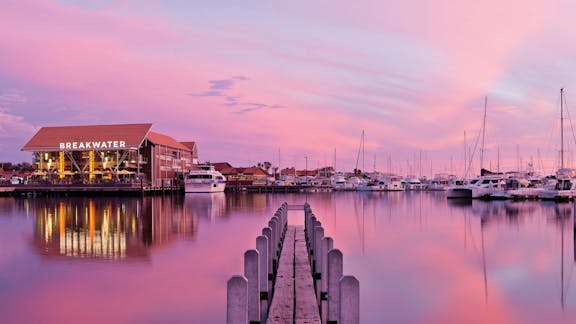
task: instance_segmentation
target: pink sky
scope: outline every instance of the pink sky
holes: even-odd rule
[[[18,151],[41,126],[153,122],[153,129],[181,140],[198,141],[200,160],[225,161],[244,167],[268,160],[277,165],[304,168],[306,159],[310,168],[333,164],[335,148],[337,170],[354,169],[362,130],[366,131],[364,169],[428,175],[438,172],[463,173],[464,131],[471,148],[482,125],[483,97],[488,96],[485,166],[496,170],[499,151],[501,170],[515,169],[531,160],[536,170],[550,174],[558,166],[559,138],[559,88],[565,87],[569,112],[574,109],[576,41],[569,31],[576,5],[566,0],[497,0],[455,2],[444,0],[390,1],[291,1],[287,3],[211,1],[139,1],[11,0],[3,3],[0,12],[0,161],[30,161],[30,154]],[[576,140],[566,122],[567,164],[576,165],[573,149]]]

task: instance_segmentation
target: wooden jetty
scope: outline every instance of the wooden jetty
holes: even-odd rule
[[[244,258],[244,275],[231,276],[227,284],[227,323],[328,323],[359,323],[359,282],[354,276],[343,276],[343,262],[342,253],[337,249],[333,249],[333,240],[329,237],[324,237],[324,230],[308,205],[289,206],[285,202],[276,212],[256,240],[256,249],[246,251]],[[303,210],[304,225],[288,225],[288,210]]]

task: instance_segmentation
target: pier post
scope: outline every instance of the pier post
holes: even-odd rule
[[[308,227],[306,228],[307,234],[307,246],[312,256],[313,256],[314,252],[313,250],[314,234],[314,228],[316,220],[316,218],[313,214],[309,220]]]
[[[359,309],[360,305],[359,298],[359,281],[353,276],[346,275],[348,276],[343,276],[340,280],[340,314],[339,323],[356,324],[360,324],[360,316]]]
[[[277,264],[279,256],[278,249],[278,243],[277,245],[278,240],[277,221],[273,218],[268,222],[268,225],[271,229],[271,250],[273,269],[273,273],[276,273],[277,268]]]
[[[274,268],[272,250],[271,228],[267,227],[262,229],[262,234],[267,237],[268,245],[268,277],[267,275],[268,284],[269,300],[271,299],[272,295],[273,281],[274,271],[273,266]]]
[[[316,299],[319,306],[321,303],[321,280],[324,275],[322,273],[323,266],[322,263],[322,259],[323,254],[322,249],[322,243],[324,236],[324,229],[320,226],[315,227],[315,240],[314,244],[315,248],[315,264],[313,276],[314,280],[314,284],[316,295]]]
[[[270,219],[273,221],[275,221],[276,225],[276,229],[275,227],[276,233],[276,248],[278,252],[278,257],[279,257],[281,249],[281,245],[282,241],[281,242],[282,236],[282,222],[278,216],[274,216]]]
[[[321,287],[320,292],[321,299],[319,305],[320,305],[322,322],[325,324],[327,320],[328,310],[327,312],[328,299],[327,301],[328,281],[328,252],[333,249],[333,239],[330,237],[324,237],[322,241],[322,264]]]
[[[250,323],[256,322],[260,322],[260,298],[259,287],[260,283],[259,276],[259,255],[258,250],[247,250],[244,255],[244,275],[248,281],[248,319]]]
[[[227,324],[246,324],[248,321],[248,280],[244,276],[234,275],[227,281]]]
[[[336,249],[332,249],[328,254],[328,319],[328,323],[334,323],[338,321],[340,316],[339,312],[340,304],[340,280],[343,274],[343,256],[340,250]]]
[[[261,311],[261,323],[264,323],[267,317],[267,312],[270,299],[270,293],[268,281],[268,266],[269,262],[268,245],[268,238],[263,235],[256,237],[256,246],[260,257],[259,278],[260,303]]]

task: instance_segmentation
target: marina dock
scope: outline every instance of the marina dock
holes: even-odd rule
[[[73,196],[92,195],[118,195],[135,196],[142,195],[165,194],[179,193],[183,191],[183,187],[179,185],[165,186],[145,186],[138,184],[104,183],[100,184],[58,184],[36,185],[22,185],[0,186],[0,195],[9,196],[49,196],[68,195]]]
[[[291,206],[284,203],[276,212],[256,240],[256,249],[246,251],[244,255],[244,275],[234,275],[227,282],[227,324],[246,323],[359,323],[359,282],[354,276],[343,276],[343,255],[338,249],[334,249],[332,237],[324,237],[324,230],[308,204]],[[288,225],[288,210],[303,210],[304,225]]]

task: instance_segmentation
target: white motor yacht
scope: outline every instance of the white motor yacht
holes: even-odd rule
[[[544,200],[569,200],[573,199],[576,195],[576,170],[571,168],[562,168],[557,171],[556,176],[556,183],[553,189],[544,189],[540,191],[540,198]]]
[[[485,175],[473,180],[467,185],[458,186],[450,187],[447,193],[447,198],[472,198],[470,199],[489,198],[497,190],[503,189],[504,182],[501,176],[497,175]]]
[[[427,190],[434,191],[446,191],[451,185],[450,180],[450,176],[446,174],[436,174],[430,182],[427,187]]]
[[[224,192],[226,184],[226,179],[220,172],[215,170],[213,165],[206,163],[198,165],[196,169],[190,170],[188,174],[185,177],[184,181],[185,193],[201,193]]]

